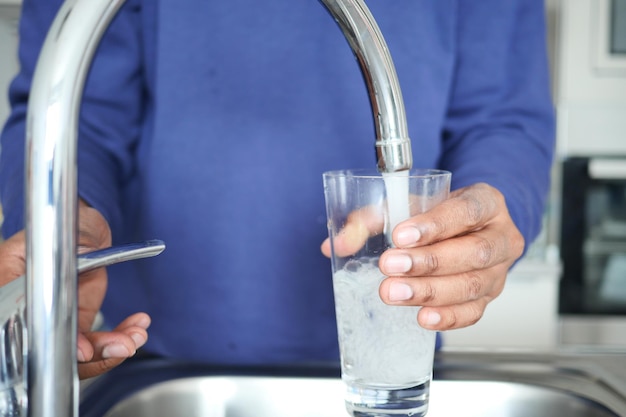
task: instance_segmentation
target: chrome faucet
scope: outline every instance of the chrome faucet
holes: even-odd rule
[[[375,144],[377,165],[380,172],[388,173],[412,169],[412,155],[404,105],[400,87],[393,62],[386,43],[376,22],[363,0],[321,0],[340,27],[358,61],[366,83],[372,109],[376,132],[376,140]]]
[[[76,354],[77,310],[77,266],[76,247],[77,225],[77,180],[76,155],[79,107],[86,77],[99,40],[125,0],[66,0],[53,22],[40,53],[30,94],[26,137],[26,262],[27,374],[25,384],[28,395],[28,417],[65,417],[78,415],[78,384]],[[359,61],[368,88],[374,116],[378,169],[382,172],[392,172],[410,169],[412,161],[403,102],[394,67],[385,42],[372,16],[362,0],[321,0],[339,24]],[[7,328],[12,331],[14,323],[10,322]],[[10,415],[23,415],[21,411]]]

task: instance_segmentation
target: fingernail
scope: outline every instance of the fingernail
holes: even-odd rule
[[[134,342],[135,344],[136,349],[140,348],[141,347],[145,344],[147,340],[146,339],[142,334],[138,333],[132,333],[130,336]]]
[[[409,285],[402,283],[392,283],[389,287],[389,297],[390,301],[403,301],[411,299],[413,295],[413,290]]]
[[[433,326],[437,325],[441,321],[441,317],[439,313],[432,311],[430,311],[425,314],[425,316],[424,320],[426,325],[430,327]]]
[[[81,349],[77,349],[77,358],[78,362],[85,362],[86,360],[85,356]]]
[[[148,329],[151,323],[151,320],[149,316],[142,316],[139,321],[136,322],[135,325],[141,327],[145,329]]]
[[[106,359],[111,358],[125,358],[129,356],[129,352],[127,348],[123,345],[119,344],[112,344],[104,347],[102,353],[102,357]]]
[[[414,244],[420,239],[421,235],[420,231],[414,227],[406,227],[399,229],[396,233],[396,242],[398,246],[409,246]]]
[[[395,254],[387,257],[384,262],[384,266],[385,272],[392,274],[393,273],[404,273],[410,270],[412,266],[412,261],[411,257],[405,254]]]

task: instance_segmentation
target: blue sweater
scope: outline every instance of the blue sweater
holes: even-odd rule
[[[159,257],[109,268],[109,289],[103,310],[111,325],[133,312],[144,310],[153,316],[148,352],[216,363],[285,363],[332,360],[338,358],[329,261],[318,250],[327,234],[321,175],[324,170],[375,166],[373,124],[365,84],[345,38],[321,4],[314,0],[147,1],[128,0],[103,38],[86,85],[79,130],[79,195],[103,213],[111,225],[115,243],[155,238],[166,240],[167,250]],[[529,243],[540,230],[544,199],[547,193],[554,135],[545,44],[544,9],[540,0],[418,0],[368,2],[390,47],[404,95],[416,167],[439,167],[453,171],[453,188],[484,181],[500,189],[519,228]],[[24,126],[29,87],[38,52],[60,2],[56,0],[24,0],[22,15],[20,53],[21,69],[11,88],[12,113],[3,133],[0,166],[0,194],[5,214],[3,234],[8,237],[23,227],[23,180]]]

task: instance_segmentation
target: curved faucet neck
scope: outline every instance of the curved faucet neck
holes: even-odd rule
[[[39,56],[30,94],[26,130],[26,284],[28,344],[27,365],[28,415],[32,417],[78,416],[78,383],[76,359],[77,307],[76,239],[77,233],[77,182],[76,155],[79,107],[85,79],[98,43],[109,23],[122,4],[124,0],[68,0],[61,7],[49,31]]]
[[[376,152],[378,169],[382,172],[394,172],[412,169],[412,155],[404,105],[400,87],[393,62],[386,43],[379,28],[369,10],[362,0],[321,0],[327,9],[337,22],[351,47],[358,61],[366,83],[370,99],[376,131]]]

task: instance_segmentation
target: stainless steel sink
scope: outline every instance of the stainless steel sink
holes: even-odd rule
[[[81,417],[334,417],[348,417],[343,400],[344,386],[339,377],[339,364],[318,365],[298,368],[288,367],[242,368],[202,366],[195,363],[175,362],[157,359],[131,361],[98,378],[84,389],[81,396]],[[626,354],[592,360],[585,356],[477,353],[440,353],[436,356],[428,417],[606,417],[611,416],[626,417]]]
[[[159,383],[143,390],[122,401],[107,413],[105,417],[250,417],[254,416],[291,417],[339,417],[347,415],[343,403],[344,384],[338,379],[325,379],[265,377],[192,377]],[[510,382],[466,381],[434,381],[431,388],[431,402],[428,417],[451,417],[455,416],[474,417],[555,417],[562,416],[573,417],[584,416],[605,417],[618,415],[597,403],[579,396],[552,389]]]

